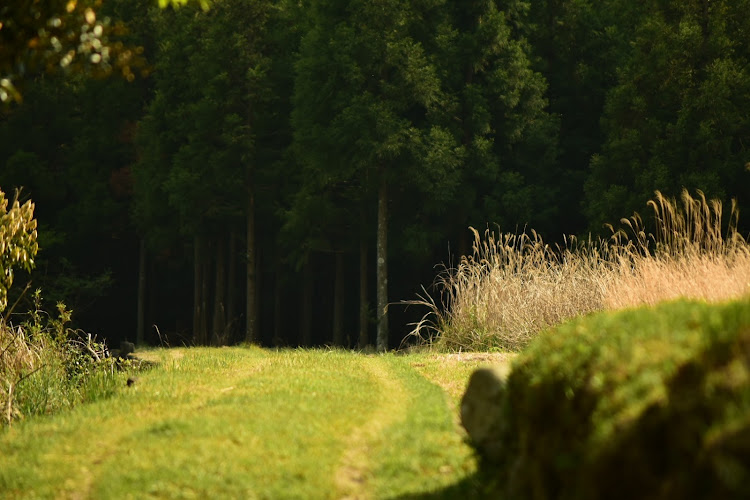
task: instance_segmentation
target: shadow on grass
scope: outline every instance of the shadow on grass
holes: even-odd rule
[[[394,497],[391,500],[441,500],[468,499],[487,500],[491,499],[496,500],[503,500],[499,494],[496,482],[489,479],[483,474],[479,473],[475,473],[459,482],[438,490],[420,493],[410,493]]]

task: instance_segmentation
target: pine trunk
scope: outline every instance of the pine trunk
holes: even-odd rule
[[[334,299],[333,318],[333,344],[336,346],[344,346],[344,326],[343,315],[344,307],[344,290],[345,286],[344,279],[345,265],[344,254],[338,251],[335,255]]]
[[[205,277],[205,258],[204,239],[200,236],[194,236],[194,303],[193,326],[193,340],[196,345],[203,345],[206,343],[206,336]]]
[[[236,312],[237,304],[236,296],[237,284],[237,261],[236,257],[237,237],[237,232],[233,229],[230,235],[228,253],[227,279],[226,296],[226,307],[227,333],[230,341],[234,341],[236,337],[235,334],[237,329],[236,324],[237,310]]]
[[[200,298],[202,314],[201,321],[201,328],[202,336],[201,345],[208,345],[209,341],[209,308],[208,304],[209,292],[209,278],[211,267],[211,255],[208,250],[209,244],[204,236],[202,239],[202,247],[203,247],[201,263],[201,287]]]
[[[360,243],[359,266],[359,335],[358,345],[360,349],[366,347],[369,341],[368,336],[369,317],[368,316],[368,259],[366,221],[366,211],[363,209],[360,216]]]
[[[274,275],[274,324],[273,328],[274,334],[274,345],[279,346],[284,345],[284,340],[282,337],[283,328],[282,319],[283,318],[282,311],[282,295],[283,291],[281,275],[282,276],[281,265],[277,260],[276,265],[276,269]]]
[[[224,237],[218,237],[216,243],[216,258],[215,277],[214,298],[212,331],[212,344],[217,346],[226,344],[225,332],[226,320],[225,296],[226,284],[226,249]]]
[[[377,351],[382,352],[387,351],[389,340],[387,308],[388,304],[387,285],[388,281],[387,272],[387,236],[388,230],[387,181],[384,173],[381,168],[380,177],[380,183],[378,195],[377,245],[376,265],[377,297]]]
[[[312,306],[314,287],[314,276],[310,257],[308,257],[304,263],[303,272],[303,291],[301,299],[300,324],[300,345],[305,346],[311,345],[312,341]]]
[[[251,188],[248,194],[246,220],[246,240],[247,244],[246,263],[246,329],[245,340],[249,343],[258,343],[256,291],[257,290],[256,275],[255,215],[255,206],[254,193]]]
[[[141,239],[139,247],[139,259],[138,282],[137,309],[136,343],[138,346],[143,345],[144,341],[145,323],[146,286],[146,250],[145,239]]]

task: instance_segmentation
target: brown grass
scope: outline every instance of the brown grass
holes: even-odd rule
[[[738,214],[735,203],[732,203],[727,229],[722,233],[722,204],[716,200],[707,201],[702,192],[698,191],[698,198],[691,197],[687,191],[683,191],[681,208],[674,199],[667,199],[657,191],[656,198],[648,203],[653,210],[656,228],[653,235],[645,236],[642,223],[637,216],[621,221],[627,229],[613,235],[613,244],[622,249],[614,269],[616,283],[606,288],[604,303],[607,310],[656,303],[681,297],[716,302],[739,297],[750,292],[750,244],[736,231]]]
[[[42,365],[41,347],[30,342],[22,328],[14,329],[0,319],[0,390],[0,406],[5,423],[9,425],[18,414],[18,410],[14,404],[16,386],[26,378],[40,369]]]
[[[410,303],[428,307],[429,311],[411,334],[431,344],[450,351],[499,349],[515,351],[524,347],[538,332],[574,317],[601,310],[614,310],[684,297],[709,301],[723,301],[750,293],[750,246],[736,230],[738,213],[733,202],[725,231],[722,230],[722,204],[715,200],[707,201],[700,191],[696,199],[683,190],[680,204],[658,192],[649,205],[654,211],[654,229],[648,233],[639,215],[621,221],[623,229],[615,231],[609,239],[580,241],[574,237],[567,237],[562,246],[549,247],[536,232],[517,234],[506,233],[499,236],[487,229],[483,237],[472,227],[475,238],[472,255],[462,257],[457,268],[444,268],[436,280],[437,301],[427,293]]]

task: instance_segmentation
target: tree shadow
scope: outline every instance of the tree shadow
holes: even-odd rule
[[[502,500],[495,481],[490,479],[484,473],[478,472],[458,482],[441,489],[425,492],[421,492],[409,493],[393,497],[392,500],[453,500],[457,499],[478,500]]]

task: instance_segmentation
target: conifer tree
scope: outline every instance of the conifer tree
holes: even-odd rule
[[[617,84],[608,92],[602,121],[606,139],[600,154],[593,157],[586,185],[586,211],[593,230],[597,230],[615,214],[622,216],[641,210],[656,190],[675,196],[684,188],[702,190],[710,197],[722,198],[730,196],[746,199],[750,194],[744,165],[750,160],[747,145],[750,140],[750,119],[745,111],[750,105],[749,47],[746,40],[750,24],[750,2],[691,0],[690,1],[648,2],[644,7],[632,37],[631,48],[620,65]]]
[[[408,179],[407,171],[427,168],[422,155],[427,113],[438,101],[441,86],[434,65],[425,51],[423,18],[435,7],[426,2],[353,0],[320,0],[310,7],[310,28],[303,38],[297,67],[293,119],[296,157],[303,171],[302,186],[291,216],[295,220],[312,193],[329,198],[316,201],[339,213],[333,219],[339,221],[350,213],[359,214],[363,205],[376,206],[377,348],[382,351],[388,348],[388,226],[390,217],[391,187]],[[325,231],[329,219],[319,210],[311,227]],[[348,204],[330,204],[333,197],[343,198]]]

